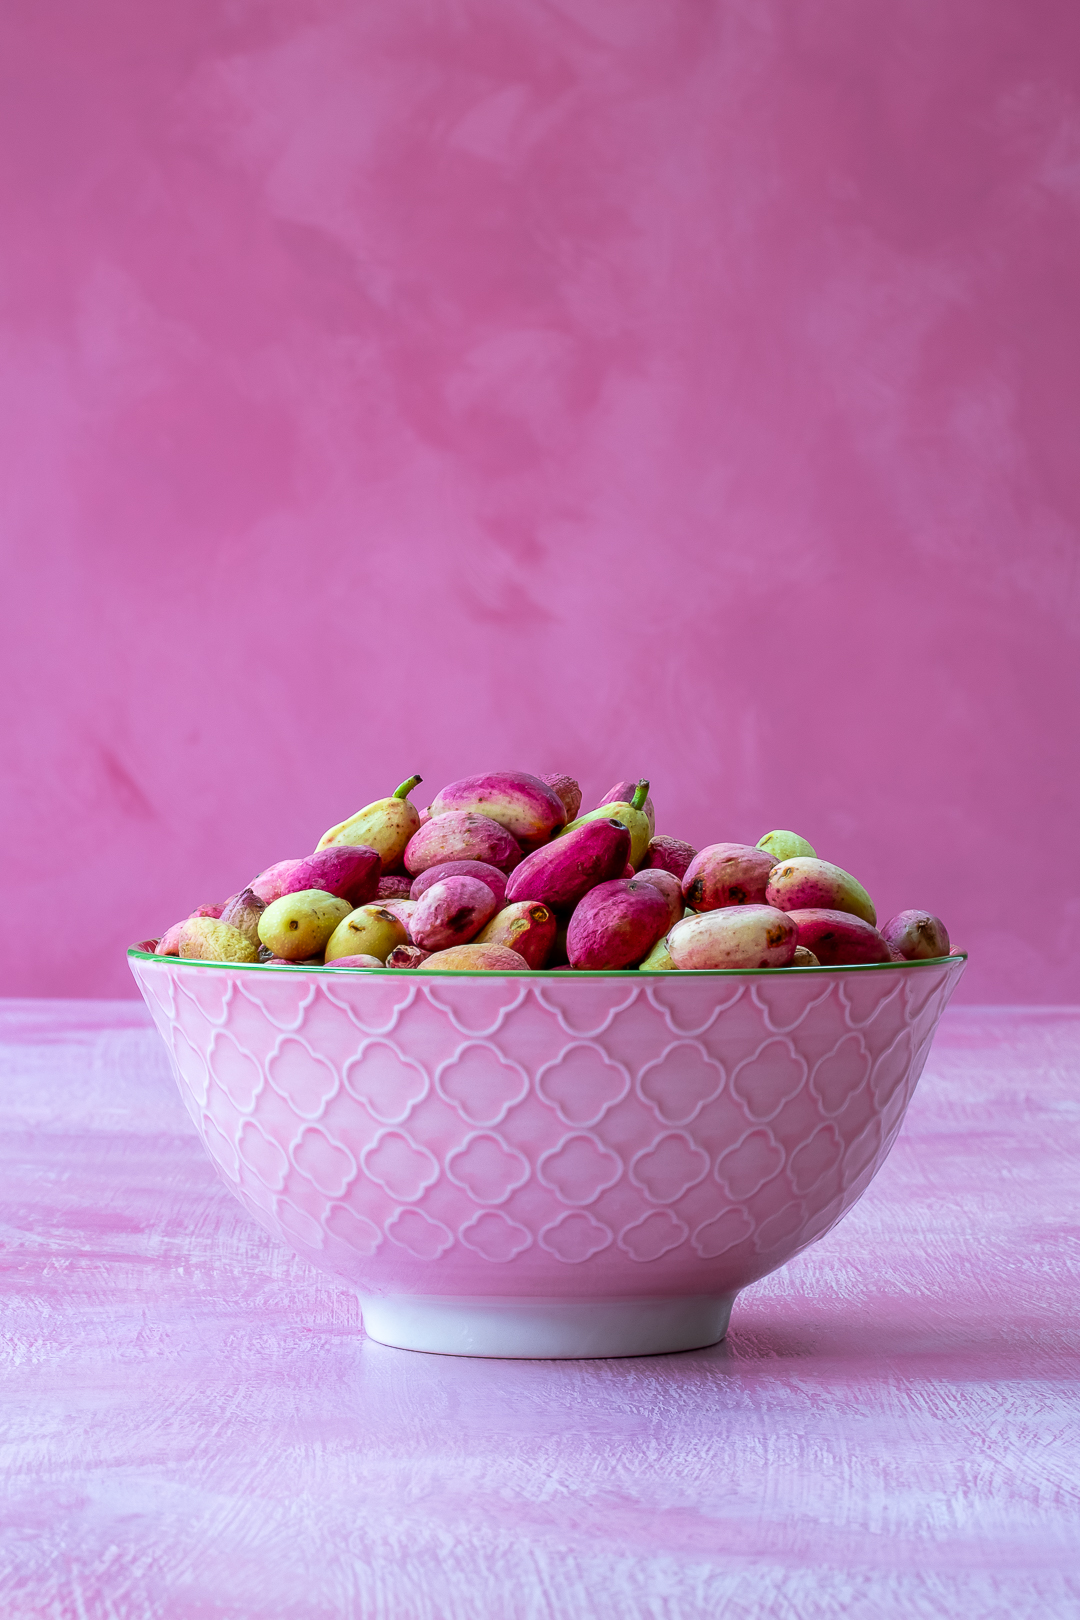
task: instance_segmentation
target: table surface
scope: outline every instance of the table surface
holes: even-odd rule
[[[204,1620],[357,1616],[367,1620],[631,1620],[975,1617],[1080,1616],[1080,1437],[1077,1426],[1077,1149],[1080,1144],[1080,1009],[950,1010],[891,1159],[854,1212],[818,1246],[740,1296],[726,1343],[687,1354],[605,1362],[486,1362],[393,1351],[365,1339],[355,1299],[273,1242],[218,1183],[176,1095],[162,1048],[139,1003],[0,1002],[2,1049],[0,1611],[5,1620]]]

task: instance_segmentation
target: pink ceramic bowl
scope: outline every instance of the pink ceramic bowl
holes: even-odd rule
[[[616,1356],[700,1347],[724,1337],[735,1294],[823,1235],[859,1198],[889,1152],[965,958],[844,968],[702,973],[438,974],[199,964],[130,951],[131,968],[171,1055],[183,1098],[207,1149],[233,1192],[256,1219],[307,1259],[359,1292],[367,1333],[386,1344],[427,1351],[517,1357]]]

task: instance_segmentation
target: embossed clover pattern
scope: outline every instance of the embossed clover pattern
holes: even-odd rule
[[[614,1255],[640,1272],[684,1262],[706,1266],[740,1252],[760,1271],[759,1257],[793,1251],[803,1235],[826,1229],[868,1183],[896,1133],[951,982],[948,968],[880,975],[719,980],[689,986],[670,979],[426,981],[405,973],[366,980],[287,972],[254,977],[193,964],[138,962],[134,968],[152,1015],[170,1046],[178,1084],[210,1154],[244,1205],[329,1269],[394,1252],[428,1264],[454,1251],[496,1268],[522,1257],[574,1267]]]

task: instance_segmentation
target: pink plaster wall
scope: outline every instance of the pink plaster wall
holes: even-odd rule
[[[866,882],[884,911],[928,905],[976,955],[962,993],[972,1000],[1080,1001],[1080,885],[1059,870],[1077,829],[1080,133],[1080,10],[1069,0],[650,0],[139,0],[6,0],[0,15],[0,492],[7,581],[1,614],[6,993],[131,994],[121,945],[226,892],[415,769],[431,782],[502,763],[580,773],[592,798],[622,775],[651,775],[663,829],[703,842],[793,825]]]

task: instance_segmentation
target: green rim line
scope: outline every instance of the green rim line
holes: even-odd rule
[[[126,953],[129,958],[160,964],[170,963],[247,972],[254,971],[353,974],[358,976],[429,977],[434,979],[507,977],[526,980],[546,980],[560,975],[569,979],[623,979],[640,971],[636,968],[598,971],[566,969],[531,970],[458,970],[346,968],[336,969],[326,965],[318,965],[223,962],[201,959],[159,955],[130,947]],[[943,957],[880,963],[825,965],[803,968],[771,968],[666,970],[640,975],[646,980],[676,978],[691,974],[696,977],[769,976],[785,974],[859,973],[916,969],[968,961],[968,952]]]

